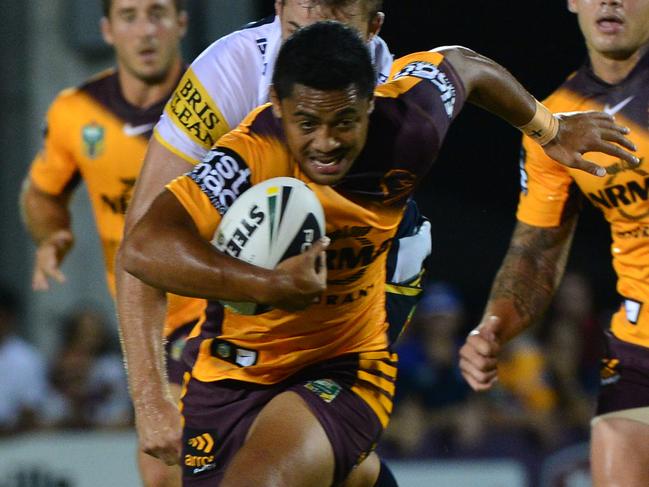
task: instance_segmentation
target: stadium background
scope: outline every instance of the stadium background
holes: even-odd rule
[[[73,201],[74,227],[79,240],[64,267],[69,282],[43,295],[30,292],[31,259],[34,249],[20,223],[17,203],[20,183],[39,145],[42,120],[48,105],[57,92],[112,64],[111,51],[104,46],[98,33],[99,1],[77,0],[27,0],[20,2],[0,1],[0,11],[4,20],[1,33],[0,60],[3,70],[0,82],[3,115],[0,120],[0,142],[3,156],[0,189],[0,281],[16,289],[24,300],[20,331],[48,354],[57,339],[57,318],[68,308],[93,302],[112,316],[112,304],[106,292],[98,240],[88,229],[94,227],[83,190]],[[450,282],[460,290],[468,310],[467,326],[475,324],[486,299],[490,283],[506,250],[513,222],[518,189],[519,132],[492,116],[468,105],[452,128],[436,165],[416,197],[424,213],[432,220],[434,250],[430,277]],[[397,56],[446,44],[461,44],[483,53],[507,67],[538,99],[544,98],[581,62],[585,54],[575,18],[565,8],[565,2],[541,0],[488,2],[480,0],[385,0],[386,21],[381,34]],[[189,62],[211,41],[253,19],[272,13],[273,0],[189,0],[190,30],[183,49]],[[587,273],[593,285],[598,309],[603,312],[617,305],[608,247],[611,240],[599,216],[589,206],[582,215],[569,266]]]

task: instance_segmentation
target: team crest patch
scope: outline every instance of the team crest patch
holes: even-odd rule
[[[184,444],[183,457],[182,461],[185,472],[191,475],[196,475],[216,469],[215,455],[216,435],[216,431],[203,431],[190,429],[186,428],[184,434]]]
[[[310,381],[304,384],[304,387],[319,396],[325,403],[331,403],[340,393],[342,389],[340,385],[331,379],[320,379],[318,380]]]
[[[100,156],[104,150],[105,128],[95,123],[85,125],[82,129],[82,141],[85,155],[90,159],[94,159]]]

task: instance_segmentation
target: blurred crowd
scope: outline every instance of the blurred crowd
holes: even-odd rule
[[[514,458],[535,469],[546,455],[570,445],[587,441],[598,381],[598,361],[602,332],[609,318],[594,306],[591,284],[580,274],[568,272],[544,321],[507,346],[506,357],[500,365],[498,382],[490,392],[477,394],[469,389],[458,368],[458,352],[468,331],[477,323],[471,323],[462,294],[450,284],[430,281],[410,325],[398,341],[399,375],[394,415],[379,447],[383,456],[394,459],[447,459]],[[0,433],[5,435],[37,428],[124,428],[132,426],[133,416],[116,332],[101,312],[91,307],[79,307],[61,318],[59,342],[54,350],[41,351],[21,336],[16,326],[21,310],[19,299],[8,288],[0,290],[0,369]]]
[[[59,340],[52,350],[40,350],[22,336],[18,327],[21,305],[18,295],[6,287],[0,287],[0,395],[0,436],[14,434],[36,429],[64,429],[123,428],[132,426],[132,414],[126,379],[116,334],[102,313],[93,307],[80,307],[61,317]]]
[[[550,309],[542,322],[508,345],[500,365],[498,383],[487,393],[474,393],[462,378],[458,365],[458,353],[467,333],[478,323],[469,323],[467,310],[460,292],[447,283],[429,283],[408,329],[398,342],[399,368],[396,403],[392,420],[380,446],[383,457],[403,459],[515,459],[526,465],[534,477],[538,478],[543,461],[556,452],[588,441],[590,419],[594,410],[599,377],[599,360],[603,329],[609,323],[607,313],[595,308],[591,284],[582,274],[567,273]]]

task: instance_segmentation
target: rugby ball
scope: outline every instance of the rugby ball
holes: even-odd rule
[[[315,193],[302,181],[289,177],[276,177],[254,185],[242,193],[226,211],[215,233],[212,243],[219,251],[252,264],[269,269],[275,268],[278,263],[307,249],[325,233],[325,221],[323,208]],[[268,311],[270,307],[248,302],[221,301],[227,308],[240,314],[253,315]]]

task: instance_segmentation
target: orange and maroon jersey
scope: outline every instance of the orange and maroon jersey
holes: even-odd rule
[[[464,90],[460,80],[440,53],[424,52],[405,57],[395,63],[390,81],[376,89],[376,105],[370,119],[367,143],[349,172],[334,186],[316,185],[303,173],[286,146],[281,121],[274,117],[270,104],[260,107],[251,113],[237,129],[223,136],[200,164],[190,173],[167,185],[194,220],[203,238],[211,240],[222,216],[236,198],[252,185],[276,176],[290,176],[304,181],[317,194],[324,208],[330,245],[327,250],[328,286],[319,303],[301,312],[291,313],[275,309],[256,316],[238,315],[217,305],[208,306],[205,322],[193,332],[186,350],[199,350],[192,375],[203,381],[234,379],[268,384],[280,381],[307,365],[344,354],[383,351],[387,346],[385,304],[385,258],[400,221],[407,199],[435,159],[451,122],[464,104]]]
[[[649,163],[647,159],[649,152],[649,55],[645,55],[626,79],[616,85],[609,85],[596,77],[588,65],[584,65],[544,102],[553,112],[565,112],[595,109],[615,115],[617,122],[632,129],[629,137],[638,147],[637,155],[643,160],[638,168],[631,168],[624,161],[602,154],[588,153],[585,157],[607,167],[607,177],[599,178],[580,171],[568,169],[549,159],[538,145],[526,138],[524,142],[524,164],[522,168],[522,189],[517,216],[520,221],[540,227],[557,226],[579,196],[578,187],[584,197],[600,209],[610,225],[612,240],[611,250],[614,267],[618,277],[617,289],[624,299],[623,305],[613,318],[612,331],[619,339],[649,348],[649,308],[644,304],[649,303]]]
[[[30,171],[30,178],[35,187],[49,194],[57,195],[73,187],[83,178],[87,186],[104,255],[109,290],[114,297],[115,291],[114,259],[123,234],[126,209],[144,158],[148,140],[165,104],[166,99],[144,110],[132,106],[122,96],[117,73],[113,69],[98,75],[79,87],[66,90],[59,94],[49,109],[43,147],[33,162]],[[204,305],[204,301],[170,296],[166,330],[169,334],[176,327],[198,318]]]

